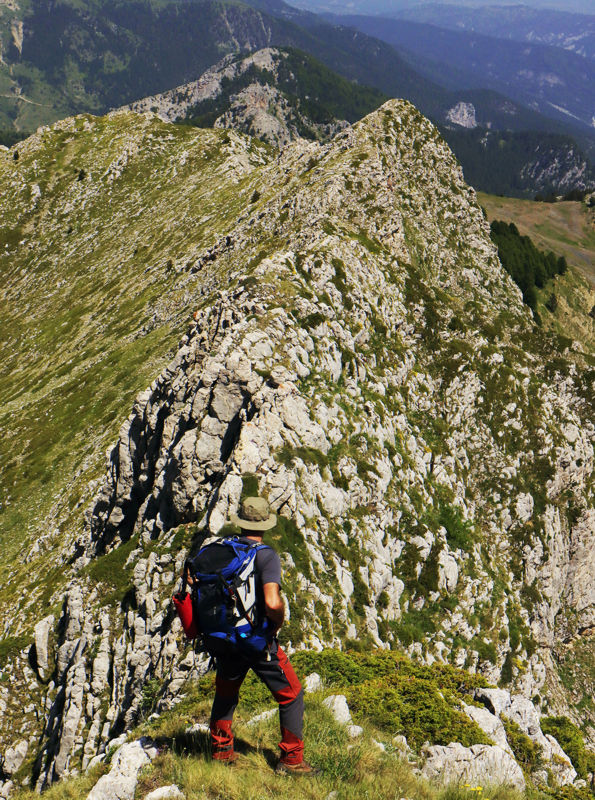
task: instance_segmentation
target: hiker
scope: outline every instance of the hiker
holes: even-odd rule
[[[231,522],[241,528],[241,535],[234,540],[227,540],[256,550],[254,561],[255,612],[256,622],[251,624],[255,630],[265,630],[264,649],[252,650],[229,645],[229,636],[218,640],[206,635],[206,646],[216,662],[216,691],[211,713],[210,728],[213,759],[229,765],[237,760],[232,729],[232,719],[239,700],[239,691],[248,670],[252,669],[268,688],[279,705],[281,736],[280,748],[281,754],[275,771],[279,774],[314,774],[318,771],[303,759],[304,744],[302,736],[304,703],[302,687],[286,655],[279,645],[276,636],[284,621],[285,607],[280,593],[281,565],[278,554],[269,546],[263,544],[263,534],[275,526],[277,518],[263,497],[252,497],[242,500],[238,515],[231,515]],[[186,566],[185,579],[191,586],[194,581],[191,568]],[[242,616],[248,619],[245,609]]]

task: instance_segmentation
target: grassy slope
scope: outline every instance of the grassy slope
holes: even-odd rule
[[[188,800],[260,800],[271,797],[293,800],[320,800],[331,797],[341,800],[412,798],[419,800],[472,800],[483,788],[466,784],[440,789],[415,773],[419,750],[425,741],[440,743],[456,740],[490,744],[490,739],[459,711],[462,702],[473,702],[468,695],[476,685],[486,685],[483,679],[445,665],[422,666],[392,652],[361,653],[326,650],[322,652],[298,652],[291,659],[301,680],[315,670],[323,680],[320,690],[306,695],[304,729],[306,756],[321,772],[316,778],[294,780],[274,775],[279,736],[277,715],[255,722],[255,714],[277,707],[262,683],[251,673],[243,685],[234,724],[235,746],[241,757],[233,770],[210,761],[209,734],[191,727],[208,723],[214,688],[214,673],[209,673],[197,683],[188,686],[178,706],[158,716],[152,713],[159,691],[159,685],[146,685],[144,712],[147,719],[128,735],[130,741],[144,735],[156,742],[160,751],[153,763],[142,771],[135,796],[140,799],[159,787],[176,784]],[[104,763],[80,777],[57,783],[43,795],[49,800],[65,800],[84,796],[109,766]],[[345,694],[355,723],[364,729],[360,737],[350,738],[346,727],[337,724],[322,700],[332,694]],[[589,800],[589,790],[539,791],[529,782],[528,796],[534,799]],[[522,794],[505,786],[486,785],[485,797],[494,800],[516,800]],[[520,757],[526,736],[511,739],[513,751]],[[34,800],[36,794],[24,789],[14,794],[14,800]],[[396,735],[404,734],[413,750],[400,750]],[[526,762],[525,769],[528,780],[537,762]]]
[[[595,321],[588,314],[595,305],[595,211],[578,202],[565,202],[550,204],[512,198],[500,197],[479,193],[479,201],[486,211],[490,221],[497,219],[515,223],[521,234],[530,236],[539,249],[553,252],[566,257],[570,268],[566,275],[559,276],[539,294],[539,312],[546,323],[551,323],[562,333],[581,342],[592,350],[595,346]],[[543,306],[553,291],[558,298],[559,304],[554,315]]]
[[[53,520],[79,518],[89,495],[89,481],[102,470],[103,453],[130,409],[134,396],[151,381],[168,360],[187,323],[205,274],[189,271],[197,255],[230,229],[241,205],[252,191],[250,159],[260,163],[266,151],[263,145],[248,145],[236,134],[169,126],[133,115],[118,115],[96,120],[87,116],[68,121],[0,155],[0,178],[4,189],[0,217],[0,546],[3,556],[0,568],[0,605],[9,581],[22,571],[22,560],[34,539],[48,535],[47,547],[59,533]],[[236,167],[236,152],[246,161],[245,169]]]
[[[381,799],[407,797],[419,800],[468,800],[475,795],[466,787],[446,792],[414,774],[416,755],[400,753],[393,741],[394,734],[407,733],[410,742],[417,731],[418,740],[443,741],[441,726],[450,734],[449,721],[463,716],[456,709],[472,686],[483,684],[483,679],[446,666],[423,667],[391,652],[345,653],[329,650],[319,653],[301,652],[291,657],[300,679],[316,670],[322,679],[324,688],[306,696],[305,727],[306,756],[322,772],[317,778],[294,780],[274,775],[279,737],[277,714],[257,724],[249,723],[260,711],[277,708],[264,686],[251,673],[245,681],[235,717],[236,748],[242,757],[237,767],[230,770],[210,761],[208,737],[202,732],[188,733],[189,726],[208,722],[214,687],[214,673],[209,673],[198,683],[187,687],[186,695],[174,709],[144,722],[128,736],[132,739],[145,735],[156,741],[161,751],[151,766],[142,772],[135,796],[140,799],[159,786],[177,784],[189,800],[224,798],[228,800],[260,800],[271,797],[293,800],[324,800],[331,791],[337,800]],[[322,702],[327,695],[345,693],[355,722],[363,727],[363,736],[351,740],[345,727],[337,724]],[[44,796],[49,800],[83,797],[106,769],[105,764],[80,778],[55,784]],[[514,800],[520,793],[505,788],[490,789],[486,796]],[[465,720],[472,741],[489,741],[474,723]],[[146,692],[145,716],[150,715],[155,689]],[[14,800],[32,800],[37,796],[28,791],[17,792]],[[401,718],[403,708],[409,708],[409,718],[404,725]],[[391,690],[394,679],[400,682],[398,693]],[[440,702],[440,693],[444,692],[449,703]]]

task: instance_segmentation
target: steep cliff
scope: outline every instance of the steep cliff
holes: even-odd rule
[[[173,621],[168,599],[187,550],[224,525],[244,490],[266,494],[282,520],[270,539],[284,554],[284,589],[291,610],[284,641],[291,648],[350,645],[402,648],[424,662],[449,661],[532,698],[544,710],[571,714],[580,699],[584,720],[593,720],[591,654],[595,622],[592,359],[537,328],[518,291],[499,264],[481,208],[437,130],[408,103],[393,100],[325,145],[296,141],[281,154],[232,132],[174,130],[155,118],[121,114],[60,124],[1,157],[11,194],[12,229],[53,231],[68,196],[84,209],[80,224],[98,225],[98,210],[131,226],[119,236],[143,229],[142,244],[175,255],[169,267],[156,257],[154,290],[168,309],[161,322],[174,333],[186,309],[194,314],[172,361],[136,399],[112,449],[86,520],[71,511],[59,535],[37,544],[38,528],[3,581],[2,596],[7,641],[2,666],[2,748],[13,740],[14,719],[23,717],[23,694],[31,694],[19,736],[28,746],[20,769],[31,770],[39,787],[83,764],[135,720],[148,679],[159,679],[163,707],[177,696],[196,666]],[[59,140],[76,144],[76,167],[92,177],[55,187],[50,154]],[[91,164],[125,123],[125,153],[95,173]],[[106,236],[107,288],[122,240]],[[139,182],[165,213],[130,193]],[[130,316],[142,318],[156,302],[154,294]],[[24,590],[22,601],[10,600],[16,578]],[[129,265],[129,280],[143,280],[143,269]],[[47,192],[53,203],[35,212]],[[121,343],[107,338],[112,354]],[[129,314],[122,297],[117,313]],[[170,200],[157,200],[165,187]]]

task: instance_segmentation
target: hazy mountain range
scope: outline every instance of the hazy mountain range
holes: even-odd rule
[[[450,30],[430,24],[378,17],[353,15],[334,17],[337,23],[351,26],[387,42],[408,58],[410,64],[427,77],[451,89],[472,88],[490,88],[508,96],[532,109],[554,118],[580,123],[592,131],[595,120],[595,61],[560,47],[501,39],[470,31]]]
[[[422,12],[434,5],[431,0],[298,0],[293,4],[300,8],[317,12],[354,13],[388,15],[399,15],[410,12],[414,14]],[[591,0],[531,0],[530,4],[516,3],[505,0],[459,0],[444,5],[475,12],[487,9],[513,8],[526,10],[531,13],[540,13],[544,11],[556,11],[564,13],[593,14],[593,5]]]

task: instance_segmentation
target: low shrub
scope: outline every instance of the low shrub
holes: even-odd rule
[[[501,717],[505,730],[507,739],[516,760],[525,772],[529,775],[543,765],[543,760],[542,747],[528,737],[514,721],[503,716]]]
[[[564,716],[554,716],[541,719],[541,726],[544,733],[551,735],[558,741],[562,748],[569,757],[580,778],[586,779],[589,772],[595,772],[595,752],[587,749],[580,729]]]

